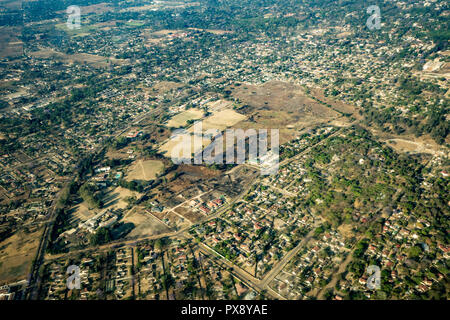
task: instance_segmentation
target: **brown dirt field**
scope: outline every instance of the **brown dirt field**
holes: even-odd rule
[[[204,119],[202,124],[203,130],[214,129],[223,130],[236,124],[240,122],[240,121],[244,121],[247,117],[244,115],[237,112],[232,109],[225,109],[215,112],[210,116]],[[191,127],[189,132],[193,132],[193,127]]]
[[[174,211],[179,214],[185,217],[185,218],[193,223],[195,223],[199,221],[201,219],[205,216],[199,213],[196,213],[188,209],[181,207],[179,207],[174,210]]]
[[[218,176],[220,175],[220,171],[209,169],[207,167],[190,165],[186,165],[182,164],[184,165],[179,165],[177,169],[170,174],[177,173],[181,174],[174,180],[169,182],[163,187],[161,186],[153,190],[156,199],[163,204],[171,201],[169,200],[174,200],[176,194],[178,194],[188,189],[193,187],[194,185],[198,186],[202,182]],[[180,203],[185,201],[186,200],[178,201]],[[169,207],[173,207],[172,203]]]
[[[278,81],[271,81],[261,85],[255,85],[243,84],[237,87],[230,87],[233,96],[241,101],[242,105],[246,106],[237,111],[248,115],[248,120],[237,123],[234,127],[244,129],[249,128],[280,129],[280,144],[290,140],[297,131],[302,129],[333,120],[341,116],[339,113],[306,96],[302,87],[294,84]]]
[[[215,177],[216,177],[220,174],[218,171],[207,168],[208,167],[189,165],[180,165],[177,169],[177,171],[181,172],[186,173],[193,176],[198,176],[204,179],[209,179]]]
[[[162,161],[154,160],[138,160],[129,168],[126,177],[126,181],[139,180],[146,180],[144,181],[154,180],[158,174],[162,172],[164,168],[164,165]]]
[[[174,213],[170,212],[168,212],[165,217],[165,218],[169,219],[170,223],[170,224],[172,227],[177,226],[177,228],[181,228],[188,227],[190,224],[188,220],[186,219],[185,218],[183,222],[179,220],[181,220],[181,217]]]
[[[69,55],[58,52],[52,49],[44,48],[38,51],[32,52],[29,54],[36,58],[49,59],[55,59],[60,61],[64,63],[86,63],[94,65],[100,67],[108,67],[108,59],[112,64],[122,65],[126,63],[126,60],[122,59],[118,59],[105,57],[91,54],[81,53]]]
[[[186,126],[188,120],[192,120],[201,119],[203,116],[203,110],[193,108],[176,115],[171,119],[169,121],[167,125],[170,127],[177,127],[175,128]]]
[[[139,199],[142,195],[142,194],[120,187],[118,187],[113,190],[112,190],[105,196],[103,200],[105,203],[104,208],[111,208],[122,209],[126,208],[129,204],[124,200],[128,197],[134,196]]]
[[[229,34],[234,32],[232,31],[224,30],[206,29],[192,28],[188,28],[188,30],[200,31],[212,33],[218,35]]]
[[[321,101],[329,104],[336,110],[343,113],[350,113],[354,117],[357,119],[361,119],[362,117],[358,112],[355,106],[352,106],[341,101],[339,101],[335,100],[330,97],[325,97],[325,96],[322,89],[313,88],[315,89],[311,89],[311,94],[315,97],[319,99]]]
[[[341,114],[308,97],[304,92],[303,88],[295,84],[278,81],[271,81],[261,85],[254,85],[244,84],[234,87],[230,87],[233,97],[239,99],[243,107],[238,111],[248,116],[248,120],[237,123],[232,127],[245,129],[249,128],[280,129],[280,143],[283,143],[293,138],[299,130],[328,122],[341,117]]]
[[[76,210],[73,214],[73,216],[81,221],[86,221],[94,216],[95,216],[96,213],[99,213],[95,210],[90,210],[85,202],[83,202],[81,203],[75,207],[77,209]]]
[[[384,142],[398,152],[420,153],[430,153],[434,155],[435,151],[424,146],[422,143],[414,141],[410,141],[403,139],[390,139]]]
[[[354,236],[355,236],[355,234],[352,230],[353,226],[352,224],[343,224],[338,227],[338,229],[339,233],[344,237],[348,239]]]
[[[185,8],[193,6],[197,6],[201,5],[197,2],[191,2],[187,3],[180,1],[158,1],[153,4],[149,5],[137,5],[139,6],[125,8],[120,10],[120,12],[137,12],[146,11],[154,9],[169,7],[173,9],[176,8]]]
[[[255,85],[243,84],[238,87],[231,87],[233,97],[240,99],[241,103],[251,106],[242,110],[245,114],[260,110],[279,111],[290,113],[295,113],[296,118],[300,118],[302,114],[309,114],[313,116],[336,116],[336,112],[328,108],[306,96],[302,87],[291,83],[276,81],[272,81],[261,85]]]
[[[159,82],[152,87],[158,94],[162,94],[172,90],[173,89],[181,88],[185,86],[185,85],[180,83],[167,81],[163,81]]]
[[[123,159],[121,160],[127,159],[129,158],[129,154],[126,153],[127,148],[122,149],[122,152],[111,148],[107,151],[106,156],[107,158],[112,160],[113,159]]]
[[[246,119],[246,116],[239,113],[234,110],[230,109],[225,109],[215,112],[210,116],[202,120],[202,128],[203,132],[210,129],[216,129],[222,131],[227,128],[232,126]],[[172,154],[172,150],[181,142],[181,139],[176,139],[172,140],[169,140],[161,146],[159,150],[166,156],[170,158]],[[203,137],[203,149],[211,143],[209,138]],[[190,139],[191,149],[191,153],[197,152],[199,150],[194,149],[194,139]],[[189,133],[194,133],[194,126],[192,126],[186,131]]]
[[[30,270],[32,262],[35,256],[36,252],[42,232],[42,228],[34,232],[28,234],[20,231],[0,243],[0,285],[18,280],[26,279]]]
[[[163,36],[171,35],[175,34],[182,33],[185,31],[181,29],[179,30],[171,30],[163,29],[165,30],[161,30],[153,32],[152,35],[160,37]]]
[[[170,229],[162,223],[148,213],[144,211],[138,209],[134,209],[127,213],[123,219],[123,222],[128,223],[134,223],[135,227],[127,237],[138,237],[155,235],[163,233],[170,231]]]
[[[445,150],[445,147],[438,145],[429,135],[424,135],[418,138],[411,134],[397,135],[391,134],[377,129],[373,127],[365,127],[379,140],[384,142],[398,152],[405,153],[403,152],[416,153],[426,153],[436,155],[448,156],[448,150]],[[447,144],[450,140],[450,137],[447,137]]]
[[[207,105],[210,111],[214,113],[224,109],[231,109],[233,104],[233,102],[225,100],[216,100],[218,101],[214,101],[207,103]]]
[[[150,10],[155,8],[157,6],[153,5],[144,5],[142,6],[135,7],[131,7],[125,8],[120,10],[120,12],[137,12]]]

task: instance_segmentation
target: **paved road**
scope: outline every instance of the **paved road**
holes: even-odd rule
[[[257,279],[247,272],[236,266],[211,248],[200,243],[198,246],[209,252],[220,256],[222,262],[233,269],[233,273],[252,285],[249,286],[258,288],[260,290],[266,290],[278,298],[283,299],[283,297],[269,287],[270,282],[274,279],[289,262],[311,238],[315,228],[298,244],[298,245],[283,257],[269,272],[262,280]],[[70,252],[70,255],[93,250],[97,251],[119,246],[132,245],[139,241],[158,239],[166,237],[177,237],[192,238],[187,232],[191,227],[205,222],[214,219],[227,210],[235,203],[244,197],[254,184],[254,180],[247,188],[232,201],[228,204],[221,208],[215,213],[201,220],[197,223],[177,231],[152,236],[148,236],[124,241],[119,241],[94,248],[88,248]],[[31,285],[37,288],[35,284],[40,266],[43,261],[45,250],[47,245],[48,227],[50,225],[47,225],[40,243],[36,262],[33,267]],[[322,144],[330,138],[340,133],[341,127],[338,130],[319,142],[311,146],[292,158],[286,159],[279,164],[279,167],[297,159],[301,156],[310,151],[314,147]],[[144,119],[144,118],[157,110],[152,111],[140,117],[122,131],[115,135],[115,138],[127,131],[130,127]],[[68,254],[47,256],[46,259],[56,259],[62,256],[67,256]],[[238,168],[236,167],[230,170],[230,173]],[[100,150],[104,147],[103,145]]]
[[[39,269],[43,262],[48,243],[49,237],[53,229],[54,222],[56,221],[57,215],[57,204],[62,194],[62,190],[70,184],[71,180],[70,178],[69,180],[58,193],[54,200],[50,209],[50,217],[48,223],[45,224],[44,229],[38,247],[35,258],[33,261],[29,276],[27,280],[29,284],[27,289],[25,292],[25,299],[30,300],[34,300],[38,298],[38,293],[40,284]],[[154,109],[144,114],[136,119],[125,128],[112,137],[117,137],[124,133],[134,125],[138,123],[148,116],[156,112],[159,109]],[[91,154],[95,155],[102,151],[105,147],[105,145],[101,145],[92,151]],[[77,176],[78,172],[77,170],[73,177]]]
[[[266,274],[262,280],[255,277],[248,272],[238,267],[212,248],[202,243],[197,244],[204,253],[216,255],[219,258],[221,263],[232,269],[232,274],[237,277],[248,286],[256,291],[260,291],[265,290],[273,296],[282,300],[286,299],[268,286],[271,282],[282,270],[298,253],[310,240],[312,238],[315,228],[320,224],[316,224],[313,228],[297,246],[288,253]]]
[[[317,222],[313,227],[313,228],[302,240],[295,248],[290,251],[271,269],[266,275],[260,283],[260,286],[265,289],[271,282],[282,270],[298,253],[311,239],[313,237],[315,229],[320,225]]]

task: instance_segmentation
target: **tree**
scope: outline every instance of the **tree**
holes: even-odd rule
[[[415,259],[419,256],[422,251],[422,249],[418,246],[417,245],[412,247],[411,247],[409,251],[409,255],[408,253],[409,258],[411,258]]]
[[[86,183],[80,188],[79,193],[83,200],[87,202],[89,206],[91,206],[95,208],[101,208],[103,205],[100,195],[97,193],[97,189],[94,185]]]
[[[90,241],[91,245],[97,246],[95,245],[101,245],[110,242],[112,238],[111,235],[110,230],[107,228],[100,228],[92,235],[91,236]]]

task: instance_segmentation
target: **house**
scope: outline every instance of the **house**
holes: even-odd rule
[[[365,274],[364,276],[360,278],[358,282],[363,285],[365,285],[367,282],[367,277]]]
[[[205,214],[209,214],[211,210],[203,205],[201,206],[200,206],[199,210],[203,212]]]
[[[108,166],[106,167],[101,167],[96,169],[95,171],[96,173],[109,172],[111,169],[112,168]]]

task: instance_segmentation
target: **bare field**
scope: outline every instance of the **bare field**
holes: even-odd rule
[[[118,209],[122,209],[126,208],[129,204],[124,200],[129,197],[133,197],[140,198],[143,194],[120,187],[117,187],[109,192],[103,199],[104,203],[104,208]]]
[[[152,35],[159,37],[170,35],[178,34],[183,32],[185,31],[181,29],[179,30],[169,30],[163,29],[165,30],[161,30],[153,32]]]
[[[217,129],[221,131],[238,123],[246,119],[246,116],[237,112],[232,109],[225,109],[215,112],[210,116],[204,119],[203,124],[203,130],[213,129]],[[188,132],[193,132],[193,128],[192,126]]]
[[[84,14],[88,14],[92,13],[96,14],[100,14],[112,11],[116,10],[115,9],[110,3],[105,2],[103,3],[96,4],[84,6],[80,6],[81,12]],[[66,11],[58,11],[57,14],[62,14],[66,13]]]
[[[169,7],[173,9],[176,8],[185,8],[193,6],[197,6],[200,4],[197,2],[193,2],[187,3],[180,1],[158,1],[153,4],[149,5],[143,5],[121,9],[120,13],[121,12],[139,12],[152,10],[155,11],[161,8]]]
[[[416,137],[411,134],[405,134],[400,136],[381,131],[373,127],[366,127],[366,129],[372,132],[375,137],[382,142],[384,142],[396,151],[402,153],[425,153],[435,155],[448,156],[448,151],[444,147],[439,145],[428,135],[424,135],[420,137]],[[447,137],[446,143],[450,143],[450,137]]]
[[[388,145],[398,152],[420,153],[427,153],[434,154],[436,153],[432,148],[431,150],[431,146],[426,146],[422,143],[414,141],[411,141],[403,139],[390,139],[385,141],[387,145]]]
[[[20,57],[23,53],[23,43],[20,39],[22,31],[20,27],[0,27],[0,58],[11,57]]]
[[[314,88],[315,89],[311,89],[311,94],[315,97],[319,99],[321,101],[331,105],[334,110],[338,111],[343,113],[350,114],[357,119],[361,119],[362,117],[357,111],[355,107],[345,103],[344,102],[335,100],[330,97],[326,97],[324,94],[322,89],[318,89]]]
[[[176,82],[166,81],[162,81],[157,83],[152,87],[153,91],[155,91],[159,94],[163,94],[170,91],[174,89],[178,89],[183,87],[186,85]]]
[[[170,229],[150,214],[145,211],[139,209],[135,209],[128,212],[122,220],[122,221],[126,223],[132,223],[135,227],[127,237],[131,238],[136,237],[151,236],[171,231]]]
[[[165,188],[160,187],[152,191],[156,193],[156,200],[162,204],[167,207],[172,207],[176,204],[168,204],[168,202],[173,202],[175,195],[185,191],[190,188],[194,186],[199,186],[203,182],[216,177],[220,175],[220,171],[213,170],[203,166],[189,165],[181,164],[183,165],[179,165],[176,171],[171,172],[171,174],[177,174],[177,179],[169,181]],[[177,205],[182,202],[181,200]]]
[[[164,165],[162,161],[154,160],[138,160],[130,167],[126,176],[126,181],[139,180],[146,180],[144,181],[154,180],[160,172],[161,173],[164,169]]]
[[[168,212],[165,216],[165,219],[168,219],[170,222],[171,227],[175,227],[178,229],[184,228],[189,226],[190,224],[188,220],[183,218],[172,212]]]
[[[222,131],[246,119],[246,116],[239,113],[231,109],[224,109],[214,113],[210,116],[202,120],[202,128],[203,132],[210,129],[216,129]],[[191,139],[190,135],[194,133],[194,126],[191,126],[187,131],[187,135],[181,135],[177,138],[166,141],[158,150],[167,157],[171,157],[173,151],[175,147],[182,145],[186,148],[191,150],[191,154],[200,151],[200,148],[194,148],[194,139]],[[202,142],[203,148],[207,147],[211,142],[210,138],[203,137]]]
[[[187,121],[201,119],[203,116],[203,111],[199,109],[195,108],[191,109],[189,109],[175,116],[171,119],[169,120],[168,125],[170,127],[176,127],[174,128],[182,127],[186,125],[187,125]]]
[[[218,101],[213,101],[206,104],[211,112],[216,112],[225,109],[231,109],[233,104],[231,101],[223,100],[216,100]]]
[[[208,29],[190,28],[188,28],[188,30],[192,30],[197,31],[207,32],[218,35],[230,34],[234,32],[232,31],[224,30]]]
[[[55,59],[65,63],[86,63],[98,66],[99,67],[106,67],[109,65],[108,61],[114,64],[122,65],[126,63],[126,60],[120,59],[110,58],[96,55],[81,53],[69,55],[61,53],[51,49],[45,48],[37,51],[29,53],[36,58],[49,59]]]
[[[86,221],[94,216],[95,216],[96,212],[93,210],[89,210],[88,205],[84,202],[81,203],[73,208],[75,210],[73,214],[74,218],[75,218],[83,222]]]
[[[190,210],[186,208],[180,207],[179,207],[174,210],[174,211],[179,214],[186,218],[188,220],[193,223],[197,223],[201,219],[205,216],[200,213],[197,213]]]
[[[243,84],[239,86],[230,87],[233,96],[241,101],[242,107],[239,111],[248,116],[249,119],[238,123],[233,127],[245,129],[280,129],[280,143],[284,143],[290,140],[296,136],[299,130],[301,130],[332,121],[341,117],[340,113],[318,102],[307,96],[302,87],[294,84],[278,81],[273,81],[260,85],[255,85]]]
[[[29,233],[27,233],[20,231],[0,243],[0,285],[18,280],[27,279],[29,271],[30,271],[32,262],[35,256],[39,243],[40,237],[42,233],[42,229],[37,229],[39,230]]]

